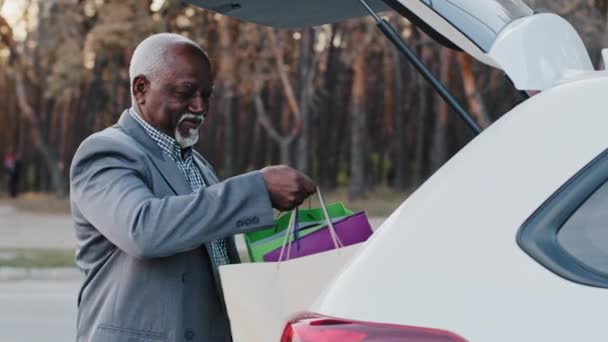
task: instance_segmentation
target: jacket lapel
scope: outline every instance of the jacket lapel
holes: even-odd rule
[[[157,158],[153,157],[152,159],[154,164],[158,170],[161,175],[170,186],[177,195],[184,195],[192,193],[192,189],[185,178],[177,167],[176,163],[163,153],[161,153],[161,157]]]
[[[153,139],[149,136],[145,130],[131,115],[127,109],[121,116],[118,122],[118,126],[124,130],[129,135],[135,139],[148,153],[154,165],[176,195],[190,194],[192,190],[185,177],[183,177],[175,162],[172,161],[160,148]]]

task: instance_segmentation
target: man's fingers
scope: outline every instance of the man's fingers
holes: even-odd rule
[[[290,210],[302,204],[308,197],[317,191],[316,185],[309,177],[298,171],[287,166],[271,166],[261,170],[268,189],[270,193],[273,204],[277,209],[284,210]]]
[[[301,174],[301,185],[306,193],[307,196],[311,195],[315,193],[317,188],[316,185],[310,178],[303,174]]]
[[[316,193],[317,191],[317,187],[315,183],[311,182],[308,189],[307,188],[308,194],[308,195],[312,195]]]

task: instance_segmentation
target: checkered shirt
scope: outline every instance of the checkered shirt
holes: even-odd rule
[[[132,108],[130,114],[145,130],[150,137],[154,140],[164,153],[168,155],[176,164],[189,183],[193,192],[195,192],[205,187],[205,184],[201,173],[195,163],[191,148],[185,149],[182,157],[182,150],[176,140],[160,131],[149,124],[140,117]],[[229,264],[230,260],[227,253],[226,241],[222,239],[211,242],[212,258],[216,267],[223,265]]]

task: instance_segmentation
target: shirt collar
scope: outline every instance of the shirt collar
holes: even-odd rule
[[[183,150],[179,145],[175,139],[159,130],[151,125],[147,122],[131,107],[129,110],[130,115],[143,127],[146,132],[157,144],[157,145],[175,161],[189,158],[192,154],[192,149],[188,148]],[[184,156],[182,158],[182,151]]]

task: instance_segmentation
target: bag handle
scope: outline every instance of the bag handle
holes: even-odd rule
[[[290,242],[289,238],[295,231],[298,224],[298,207],[292,212],[281,250],[278,261],[280,263],[283,259],[285,252],[287,246],[286,260],[289,260],[290,257],[291,247],[295,240]],[[343,244],[339,238],[328,212],[327,207],[321,192],[318,186],[316,189],[321,208],[325,217],[326,221],[332,240],[334,243],[335,249],[338,249],[344,247]]]

